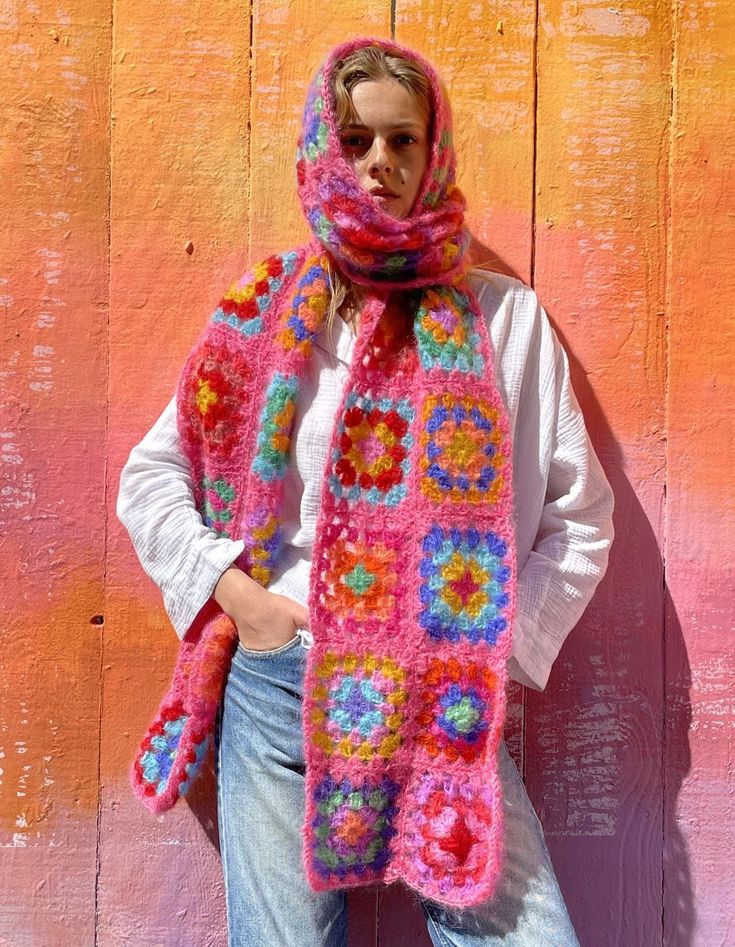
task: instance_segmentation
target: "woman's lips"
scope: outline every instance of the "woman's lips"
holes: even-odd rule
[[[387,192],[379,193],[381,192],[372,192],[373,198],[380,204],[387,205],[391,203],[397,199],[398,195]]]

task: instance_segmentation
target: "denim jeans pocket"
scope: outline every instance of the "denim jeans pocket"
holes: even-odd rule
[[[244,647],[239,640],[235,655],[240,654],[249,658],[266,658],[283,653],[290,650],[302,641],[300,637],[297,633],[293,638],[277,648],[266,650],[257,650]]]

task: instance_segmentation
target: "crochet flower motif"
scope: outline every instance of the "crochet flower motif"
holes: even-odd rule
[[[491,669],[475,662],[460,661],[454,658],[445,661],[434,657],[422,678],[420,698],[422,707],[416,717],[419,727],[417,740],[432,757],[442,756],[453,761],[461,758],[468,762],[482,755],[486,746],[489,724],[492,718],[497,677]]]
[[[294,250],[285,253],[274,255],[258,263],[253,270],[229,288],[212,317],[212,323],[223,323],[245,336],[254,336],[263,330],[263,315],[270,308],[274,295],[281,289],[284,277],[291,275],[294,271],[298,255]]]
[[[202,501],[200,508],[203,523],[214,530],[218,536],[229,536],[235,497],[235,491],[234,486],[224,479],[213,480],[205,476],[201,481]]]
[[[316,161],[320,155],[324,154],[327,146],[328,128],[322,117],[324,103],[322,95],[323,69],[319,69],[316,74],[307,92],[303,121],[303,135],[301,145],[297,150],[297,173],[302,184],[301,177],[303,170],[302,161],[305,159],[311,162]]]
[[[500,448],[504,437],[498,426],[500,414],[495,407],[470,395],[459,396],[446,392],[427,397],[422,412],[423,428],[420,438],[421,454],[420,469],[422,473],[419,486],[423,494],[437,503],[448,500],[487,504],[497,502],[505,485],[503,473],[504,453]]]
[[[255,473],[267,482],[283,478],[287,469],[290,441],[300,380],[295,376],[288,376],[276,371],[267,389],[264,406],[261,413],[256,455],[252,466]]]
[[[146,796],[159,796],[167,790],[170,775],[177,758],[181,737],[189,715],[183,711],[183,706],[180,702],[170,708],[166,719],[152,726],[143,742],[139,758],[136,762],[136,767],[142,780],[143,790]],[[186,778],[179,791],[185,792],[199,769],[208,748],[209,740],[208,735],[187,752]]]
[[[311,720],[313,724],[312,743],[327,754],[359,759],[367,763],[377,755],[386,759],[393,755],[401,744],[400,729],[404,719],[403,707],[409,697],[405,686],[406,672],[390,658],[381,658],[373,654],[361,656],[351,653],[341,656],[328,651],[316,668],[318,682],[312,693],[313,707]]]
[[[258,507],[246,518],[245,531],[243,537],[248,554],[249,566],[248,572],[251,577],[265,587],[269,583],[283,544],[283,530],[279,519],[264,507]]]
[[[464,530],[453,528],[445,530],[435,524],[423,540],[423,557],[419,569],[423,582],[418,593],[424,607],[418,621],[434,641],[445,639],[456,642],[464,637],[474,644],[480,641],[495,644],[499,635],[507,629],[505,610],[509,603],[508,587],[512,569],[503,561],[508,551],[508,543],[492,531],[481,533],[475,528]]]
[[[481,376],[484,370],[484,362],[480,349],[480,335],[475,329],[473,312],[466,295],[450,286],[426,290],[416,315],[416,333],[422,365],[426,369],[439,367],[449,371],[454,370]]]
[[[324,601],[331,613],[340,618],[349,618],[359,622],[372,618],[384,621],[390,618],[395,608],[395,589],[397,581],[397,550],[377,540],[367,542],[345,538],[336,538],[326,550],[327,564],[323,574],[324,584]]]
[[[432,175],[432,185],[426,193],[422,202],[423,206],[430,208],[436,207],[442,195],[449,196],[453,190],[454,174],[451,170],[452,156],[452,132],[448,129],[443,129],[438,145],[438,156],[436,166]]]
[[[477,883],[485,871],[490,853],[489,837],[493,827],[493,791],[489,785],[474,786],[465,780],[452,781],[426,773],[420,777],[414,796],[406,806],[407,820],[403,836],[408,841],[406,854],[412,861],[414,870],[423,883],[438,881],[440,891],[468,889]]]
[[[321,326],[329,301],[329,292],[321,257],[313,256],[307,263],[307,269],[299,281],[290,309],[286,309],[277,336],[278,343],[287,351],[298,349],[306,356],[310,353],[313,339]]]
[[[188,364],[185,379],[178,393],[179,409],[178,413],[184,444],[203,445],[208,453],[216,457],[228,458],[238,442],[240,417],[247,403],[246,393],[251,379],[251,369],[241,350],[227,338],[228,328],[218,326],[195,351]]]
[[[325,879],[335,876],[341,880],[351,873],[363,879],[378,875],[388,862],[390,855],[389,842],[396,833],[393,823],[397,812],[395,801],[400,787],[386,776],[379,780],[367,778],[360,782],[347,778],[338,781],[328,775],[317,786],[314,793],[316,812],[311,824],[312,837],[311,848],[315,870]]]
[[[351,391],[346,400],[344,416],[339,421],[337,446],[333,450],[332,474],[329,479],[331,491],[338,498],[344,498],[351,502],[362,499],[372,504],[397,505],[407,494],[406,480],[410,465],[408,457],[413,440],[409,430],[415,413],[408,399],[393,400],[386,398],[375,401],[369,396]]]

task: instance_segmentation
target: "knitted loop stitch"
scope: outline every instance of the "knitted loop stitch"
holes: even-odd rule
[[[492,896],[501,867],[503,824],[497,752],[502,733],[516,581],[510,437],[507,416],[495,383],[492,349],[482,313],[466,280],[464,200],[456,187],[449,109],[438,76],[418,54],[390,41],[365,39],[340,45],[329,54],[309,88],[298,150],[299,195],[314,236],[309,244],[263,260],[228,290],[187,360],[178,386],[178,426],[202,518],[217,533],[245,543],[237,564],[265,587],[280,566],[283,492],[303,374],[329,307],[330,265],[367,287],[353,358],[331,434],[311,564],[309,592],[309,640],[304,681],[303,721],[306,762],[306,809],[303,827],[304,870],[314,891],[400,879],[428,898],[453,906],[473,905]],[[337,62],[354,48],[374,43],[417,61],[430,80],[435,110],[431,160],[414,209],[406,219],[395,221],[376,207],[340,154],[329,81]],[[131,776],[135,792],[154,812],[168,809],[191,784],[205,756],[237,637],[234,623],[210,601],[186,634],[169,692],[136,757]]]

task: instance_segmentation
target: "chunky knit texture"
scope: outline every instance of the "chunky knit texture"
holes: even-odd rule
[[[425,896],[452,906],[472,905],[492,896],[501,867],[503,827],[497,752],[503,729],[516,578],[512,506],[511,444],[505,411],[495,383],[492,350],[479,304],[465,281],[467,236],[463,224],[464,199],[456,187],[450,112],[433,67],[411,50],[385,40],[361,39],[336,47],[319,70],[308,95],[297,155],[299,193],[314,236],[308,245],[264,259],[228,290],[187,361],[178,389],[179,430],[203,520],[220,534],[246,542],[238,564],[263,586],[269,585],[282,545],[281,505],[301,378],[330,301],[328,261],[368,288],[351,367],[332,434],[311,568],[309,609],[313,646],[308,650],[303,705],[307,800],[303,831],[305,872],[315,891],[399,879]],[[375,206],[342,157],[329,94],[329,77],[339,57],[369,42],[417,60],[431,81],[435,112],[431,162],[414,210],[407,220],[395,221]],[[135,792],[156,813],[168,809],[192,782],[206,751],[237,636],[233,623],[211,602],[185,636],[171,687],[136,757],[131,776]],[[416,289],[397,298],[390,291]]]

